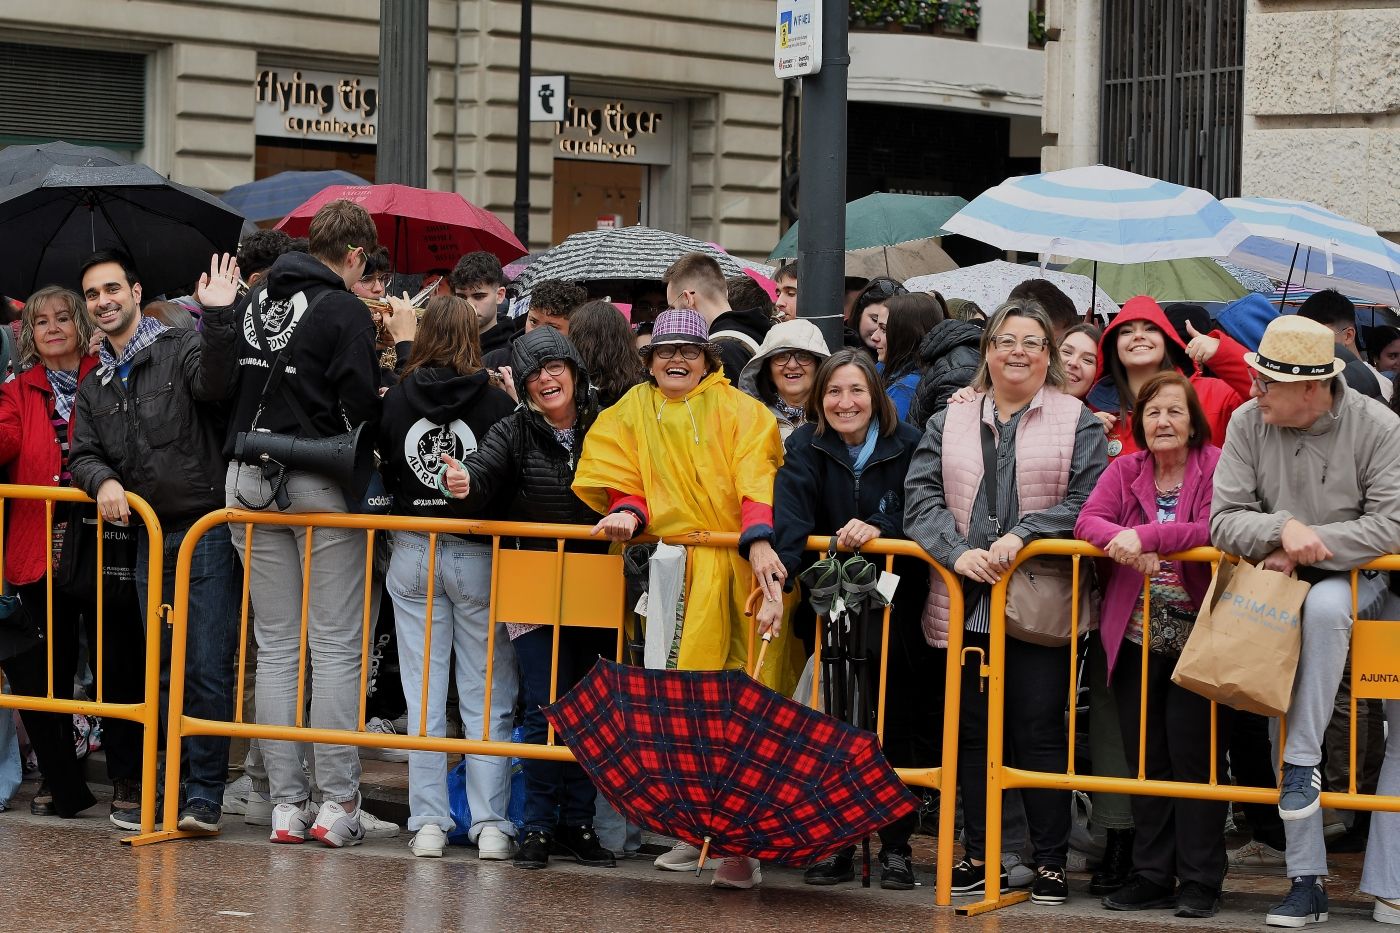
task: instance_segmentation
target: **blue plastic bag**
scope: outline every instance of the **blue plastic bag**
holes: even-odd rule
[[[468,835],[472,820],[466,794],[466,759],[464,758],[448,773],[447,784],[450,814],[456,827],[448,836],[449,845],[469,845]],[[510,797],[506,816],[519,830],[524,824],[523,810],[525,793],[525,781],[521,759],[511,757]],[[518,743],[523,742],[523,728],[518,726],[512,731],[512,741]]]

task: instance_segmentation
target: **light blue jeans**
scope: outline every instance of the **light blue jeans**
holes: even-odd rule
[[[485,703],[491,563],[491,546],[440,534],[437,540],[433,579],[432,628],[426,735],[445,736],[449,673],[455,656],[455,674],[461,718],[467,738],[481,737]],[[401,678],[407,706],[407,734],[417,734],[420,728],[428,586],[428,536],[413,532],[395,532],[393,552],[384,585],[394,604]],[[472,820],[467,837],[474,843],[487,825],[513,837],[516,829],[507,816],[510,793],[510,759],[505,756],[466,756],[466,793]],[[447,792],[447,755],[433,752],[411,752],[409,762],[410,832],[434,822],[450,834],[454,828]],[[489,739],[509,743],[519,682],[516,659],[504,623],[496,624]]]
[[[17,734],[15,711],[7,708],[0,708],[0,810],[6,809],[9,800],[22,782],[22,763]],[[8,683],[3,692],[9,693]]]

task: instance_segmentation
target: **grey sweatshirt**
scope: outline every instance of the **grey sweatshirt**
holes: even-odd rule
[[[1335,378],[1333,407],[1305,430],[1263,424],[1256,400],[1249,400],[1233,414],[1215,476],[1211,520],[1213,546],[1253,561],[1261,560],[1280,546],[1282,528],[1291,517],[1312,528],[1334,556],[1316,566],[1323,570],[1345,572],[1374,558],[1400,550],[1400,418],[1380,402],[1348,389],[1341,376]]]

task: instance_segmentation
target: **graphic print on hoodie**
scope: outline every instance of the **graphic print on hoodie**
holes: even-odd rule
[[[1185,345],[1156,301],[1146,296],[1139,296],[1129,300],[1104,332],[1099,349],[1099,366],[1094,383],[1085,401],[1092,411],[1109,413],[1119,417],[1116,424],[1108,433],[1109,460],[1139,449],[1132,435],[1132,413],[1121,413],[1118,389],[1108,371],[1109,361],[1118,359],[1117,341],[1120,329],[1131,322],[1146,321],[1163,333],[1167,360],[1178,373],[1187,376],[1196,392],[1211,428],[1211,445],[1223,446],[1226,428],[1234,411],[1249,398],[1252,384],[1251,370],[1244,362],[1244,348],[1218,328],[1208,335],[1220,339],[1220,347],[1208,364],[1220,378],[1207,377],[1200,374],[1187,353]]]

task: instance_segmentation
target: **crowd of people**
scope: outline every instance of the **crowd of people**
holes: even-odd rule
[[[705,530],[739,534],[739,549],[692,548],[667,666],[687,671],[749,666],[747,607],[759,589],[758,632],[773,640],[755,677],[792,696],[823,624],[801,598],[809,534],[856,549],[877,539],[908,538],[962,582],[964,615],[955,620],[942,577],[901,559],[887,651],[885,753],[895,766],[937,765],[950,625],[962,625],[962,644],[990,651],[991,592],[1033,540],[1080,538],[1105,552],[1087,600],[1099,626],[1076,645],[1054,640],[1023,617],[1006,643],[1006,761],[1026,770],[1061,772],[1068,757],[1069,652],[1083,651],[1093,773],[1129,777],[1141,741],[1148,780],[1208,782],[1213,759],[1244,786],[1274,786],[1270,729],[1260,716],[1212,706],[1171,679],[1211,580],[1210,567],[1167,556],[1208,545],[1308,580],[1297,685],[1286,720],[1279,806],[1245,808],[1254,841],[1226,852],[1227,803],[1166,797],[1098,795],[1094,819],[1106,833],[1105,856],[1089,886],[1109,910],[1175,909],[1183,918],[1214,915],[1229,865],[1282,865],[1293,882],[1267,923],[1295,927],[1326,919],[1326,840],[1336,824],[1368,855],[1363,883],[1380,921],[1400,922],[1400,825],[1392,813],[1337,815],[1318,807],[1322,789],[1346,790],[1349,721],[1343,717],[1355,567],[1400,548],[1400,420],[1390,407],[1400,330],[1371,335],[1375,366],[1360,358],[1354,307],[1335,291],[1313,294],[1295,316],[1246,305],[1218,328],[1202,308],[1133,297],[1101,332],[1053,284],[1031,277],[989,309],[882,278],[848,283],[842,347],[802,316],[795,263],[776,271],[776,298],[747,275],[727,280],[713,257],[688,253],[623,310],[588,283],[534,282],[523,315],[504,314],[510,284],[490,253],[464,255],[421,310],[392,292],[400,280],[364,209],[340,200],[320,209],[302,243],[270,230],[248,236],[235,256],[215,256],[183,302],[144,302],[140,271],[119,251],[99,251],[73,270],[77,291],[57,284],[29,295],[19,316],[12,377],[0,389],[0,459],[10,483],[83,489],[104,521],[138,528],[132,599],[104,604],[105,639],[94,638],[96,594],[61,584],[96,514],[15,500],[5,523],[4,579],[38,617],[52,590],[53,634],[0,627],[0,664],[13,691],[41,695],[77,673],[80,643],[102,644],[107,701],[139,699],[149,541],[125,496],[143,496],[162,523],[163,601],[173,603],[176,556],[193,521],[223,506],[296,514],[383,511],[419,518],[470,518],[589,526],[567,549],[647,557],[632,539]],[[254,721],[355,731],[362,706],[362,612],[370,590],[378,697],[370,730],[447,736],[452,711],[496,740],[545,741],[544,706],[617,650],[616,633],[500,619],[491,633],[492,541],[471,535],[384,534],[367,569],[364,534],[350,529],[231,525],[204,533],[192,555],[184,709],[196,718],[231,719],[244,575],[256,642]],[[451,833],[464,832],[480,856],[538,870],[558,855],[603,868],[616,860],[598,832],[599,796],[578,764],[526,760],[523,820],[512,821],[509,760],[471,754],[464,767],[469,826],[450,805],[446,754],[408,754],[411,851],[440,858]],[[228,812],[268,826],[272,843],[347,846],[398,830],[362,809],[360,756],[352,746],[260,740],[248,752],[242,789],[228,789],[229,740],[205,736],[184,741],[179,828],[214,834]],[[1072,811],[1069,791],[1031,788],[1008,794],[1001,866],[986,866],[987,702],[974,653],[962,661],[958,777],[964,849],[952,872],[955,895],[1026,885],[1037,905],[1067,901]],[[45,779],[30,809],[67,818],[93,805],[62,716],[21,714]],[[1400,793],[1400,707],[1362,705],[1371,753],[1356,758],[1362,790]],[[359,431],[375,439],[377,478],[352,483],[317,461],[267,453],[283,439],[332,439]],[[140,729],[112,720],[106,738],[114,825],[140,828]],[[913,816],[879,831],[881,887],[913,888]],[[850,846],[804,872],[814,886],[852,881],[856,851]],[[715,866],[715,886],[748,889],[762,880],[756,860],[725,857]],[[1370,618],[1390,594],[1385,574],[1362,572],[1356,600]],[[684,841],[655,860],[661,870],[695,870],[701,853]],[[554,550],[553,539],[518,538],[500,546]]]

